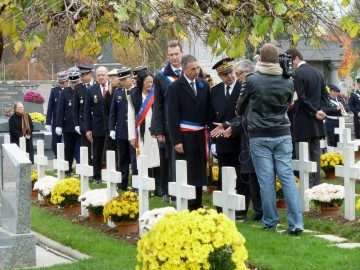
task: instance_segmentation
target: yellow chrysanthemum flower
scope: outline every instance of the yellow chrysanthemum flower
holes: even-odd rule
[[[115,222],[128,221],[133,221],[138,220],[139,212],[139,198],[137,193],[130,191],[126,191],[120,196],[115,197],[110,200],[104,207],[103,215],[105,221],[109,219]]]
[[[66,179],[61,180],[57,183],[55,185],[52,191],[51,192],[51,196],[50,201],[55,204],[59,204],[63,206],[66,205],[78,203],[78,197],[80,196],[81,192],[80,184],[80,180],[76,178],[64,178]]]

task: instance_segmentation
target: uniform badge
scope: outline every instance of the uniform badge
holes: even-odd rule
[[[81,105],[83,103],[83,99],[81,99],[80,101]]]
[[[97,95],[94,95],[94,103],[98,103]]]
[[[55,102],[57,102],[57,98],[55,98]]]
[[[122,96],[118,96],[118,100],[121,100],[122,98]]]
[[[69,105],[71,108],[72,104],[71,101],[69,101]]]

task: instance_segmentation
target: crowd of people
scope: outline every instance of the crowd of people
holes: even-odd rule
[[[292,59],[295,75],[287,77],[279,63],[279,49],[269,42],[262,47],[257,63],[244,59],[237,63],[231,58],[224,58],[213,65],[220,79],[220,83],[212,87],[212,80],[201,67],[194,55],[183,55],[181,43],[171,40],[165,48],[168,62],[155,76],[144,65],[133,69],[126,67],[109,71],[103,66],[97,66],[93,80],[93,67],[79,66],[57,73],[58,85],[51,90],[46,119],[46,129],[52,132],[52,147],[56,157],[56,144],[63,140],[65,144],[65,158],[69,163],[68,176],[72,174],[72,163],[79,158],[79,146],[86,146],[89,150],[89,160],[94,170],[93,180],[101,185],[101,170],[105,162],[105,150],[116,151],[117,170],[122,173],[122,182],[118,188],[127,191],[130,174],[137,175],[136,157],[140,154],[146,155],[150,176],[155,178],[155,194],[167,202],[173,199],[168,192],[168,183],[175,180],[175,160],[187,160],[187,183],[196,187],[196,198],[189,201],[189,211],[202,207],[203,186],[208,184],[207,165],[210,150],[218,160],[220,171],[217,189],[222,190],[222,179],[221,168],[225,166],[235,167],[237,193],[245,196],[246,209],[236,212],[236,220],[262,221],[265,230],[271,230],[277,227],[279,219],[276,203],[275,176],[279,177],[287,206],[288,234],[300,234],[304,229],[299,192],[295,182],[291,159],[298,157],[298,142],[308,142],[310,160],[317,162],[318,171],[310,175],[310,187],[320,184],[320,139],[327,137],[330,150],[336,147],[339,140],[333,129],[339,126],[339,118],[351,110],[354,116],[356,138],[360,140],[360,76],[357,80],[359,89],[351,94],[348,106],[338,95],[340,91],[336,85],[330,85],[327,91],[324,79],[319,71],[305,62],[300,51],[290,48],[286,52]],[[31,120],[23,110],[23,103],[15,103],[15,113],[9,120],[12,142],[24,135],[30,140],[33,128]],[[255,215],[246,217],[251,200]]]

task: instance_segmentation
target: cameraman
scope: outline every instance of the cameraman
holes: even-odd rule
[[[295,235],[300,234],[303,230],[302,214],[299,191],[294,180],[294,176],[292,166],[292,144],[290,132],[290,122],[287,116],[287,110],[292,101],[294,90],[294,80],[282,77],[283,71],[278,62],[279,54],[278,48],[275,45],[267,43],[262,48],[260,54],[260,58],[256,65],[256,72],[252,73],[247,76],[239,97],[236,109],[237,113],[241,116],[248,107],[247,122],[248,120],[248,131],[251,155],[260,186],[263,210],[263,224],[265,230],[275,230],[279,220],[279,215],[276,206],[275,173],[279,176],[288,210],[287,213],[287,219],[289,226],[286,232]]]

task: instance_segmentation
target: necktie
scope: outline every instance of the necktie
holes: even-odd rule
[[[225,97],[227,102],[229,101],[230,97],[230,88],[232,88],[228,85],[227,84]]]
[[[106,92],[106,88],[105,85],[102,85],[103,98],[104,97],[105,97]]]
[[[190,84],[194,92],[195,96],[197,96],[197,92],[195,88],[195,83],[194,82],[190,82]]]
[[[178,77],[180,77],[181,73],[181,70],[180,69],[176,69],[175,72]]]

